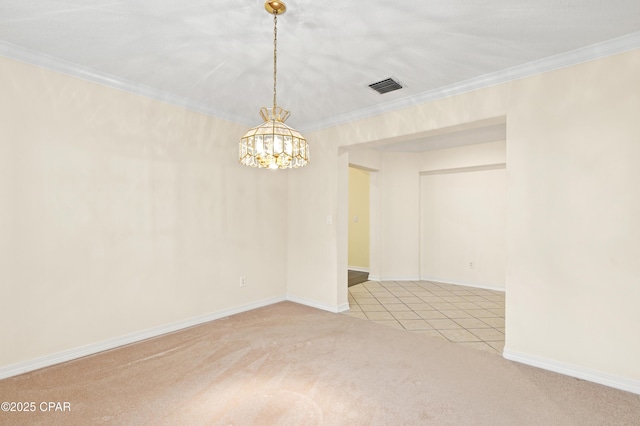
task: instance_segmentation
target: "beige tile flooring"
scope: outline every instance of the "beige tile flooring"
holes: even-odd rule
[[[368,281],[349,288],[349,298],[350,310],[344,314],[407,330],[449,340],[447,341],[501,355],[504,347],[504,292],[425,281],[380,282]]]

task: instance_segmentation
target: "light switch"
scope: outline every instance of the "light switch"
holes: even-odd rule
[[[331,225],[332,223],[332,215],[327,215],[326,218],[326,223],[327,225]]]
[[[354,223],[358,223],[358,219],[359,219],[357,215],[353,217],[355,218],[353,219]]]

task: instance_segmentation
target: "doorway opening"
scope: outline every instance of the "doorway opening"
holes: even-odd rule
[[[348,233],[348,287],[368,281],[370,269],[370,253],[369,249],[370,243],[370,210],[369,206],[370,200],[370,178],[369,171],[349,165],[349,172]]]

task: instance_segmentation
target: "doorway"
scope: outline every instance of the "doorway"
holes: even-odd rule
[[[349,178],[348,191],[349,195],[348,208],[348,286],[350,287],[368,280],[370,269],[370,207],[370,178],[369,171],[349,165]]]

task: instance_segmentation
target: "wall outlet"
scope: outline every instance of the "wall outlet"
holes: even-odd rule
[[[240,287],[245,287],[246,285],[246,276],[240,276]]]
[[[476,264],[472,261],[471,260],[468,264],[468,268],[470,269],[474,269],[475,265]]]

